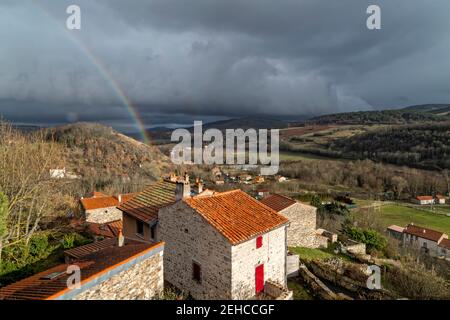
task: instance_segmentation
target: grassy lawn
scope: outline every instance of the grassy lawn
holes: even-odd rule
[[[348,261],[351,261],[351,258],[343,254],[338,254],[334,253],[335,245],[329,245],[329,247],[325,249],[319,249],[300,247],[289,247],[289,251],[295,254],[298,254],[301,260],[306,261],[308,261],[316,259],[325,259],[335,257]]]
[[[299,255],[301,259],[307,261],[317,259],[323,259],[330,258],[334,256],[334,253],[331,253],[327,251],[319,249],[306,248],[302,247],[290,247],[289,250],[295,254]]]
[[[434,208],[435,211],[439,213],[446,214],[450,214],[450,205],[435,205]]]
[[[295,280],[288,280],[288,288],[293,291],[293,296],[294,300],[312,300],[314,299],[302,285]]]
[[[390,204],[381,207],[381,213],[380,213],[382,222],[385,227],[394,224],[404,227],[409,223],[413,222],[414,224],[433,229],[450,234],[450,218],[444,215],[425,212],[421,210],[416,209],[409,207],[394,204]]]

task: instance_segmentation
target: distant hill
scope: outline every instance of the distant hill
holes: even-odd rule
[[[346,138],[336,140],[328,145],[326,152],[333,156],[355,159],[370,159],[399,165],[403,165],[435,170],[450,169],[450,122],[441,123],[421,124],[385,127],[377,130],[372,130],[365,133]]]
[[[166,156],[161,153],[157,147],[145,144],[115,131],[111,128],[100,124],[92,123],[76,123],[53,128],[44,129],[47,139],[52,139],[58,143],[63,144],[66,149],[66,161],[68,169],[84,177],[131,177],[135,175],[146,176],[150,178],[158,178],[162,171],[166,171],[171,166],[171,162]]]
[[[288,122],[286,121],[276,119],[264,118],[255,117],[255,118],[246,117],[244,118],[240,118],[216,121],[217,122],[203,123],[203,131],[214,128],[223,131],[227,129],[241,129],[246,130],[251,128],[258,129],[280,129],[288,127]],[[165,143],[170,141],[171,134],[174,129],[165,128],[158,127],[148,130],[149,136],[157,143]],[[193,132],[194,128],[192,127],[188,127],[187,130]]]
[[[332,114],[315,117],[308,120],[307,123],[312,124],[353,124],[357,125],[366,124],[408,124],[428,122],[438,122],[450,120],[450,105],[445,105],[427,105],[413,106],[401,109],[386,110],[366,111],[353,112]]]
[[[419,105],[407,107],[402,110],[405,110],[423,112],[439,115],[445,115],[450,113],[450,104],[428,104],[424,105]]]

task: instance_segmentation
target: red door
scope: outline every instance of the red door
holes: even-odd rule
[[[255,281],[256,295],[264,290],[264,264],[260,264],[262,265],[257,266],[255,270]]]

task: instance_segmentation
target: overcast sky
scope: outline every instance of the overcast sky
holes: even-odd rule
[[[295,116],[396,107],[426,103],[450,103],[450,4],[449,0],[239,0],[29,0],[0,0],[0,111],[6,119],[28,123],[53,123],[79,120],[100,121],[125,126],[131,118],[111,82],[116,83],[136,108],[148,125],[191,122],[194,118],[210,120],[226,117],[257,115]],[[82,12],[82,28],[79,32],[66,30],[66,7],[71,4],[80,5]],[[366,28],[366,10],[369,4],[378,4],[382,11],[382,30],[371,31]]]

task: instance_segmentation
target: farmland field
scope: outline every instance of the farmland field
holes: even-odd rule
[[[450,217],[440,214],[435,213],[427,212],[417,209],[396,204],[389,204],[381,207],[380,217],[382,221],[384,227],[394,224],[398,225],[403,227],[412,222],[417,225],[441,231],[450,234]]]

